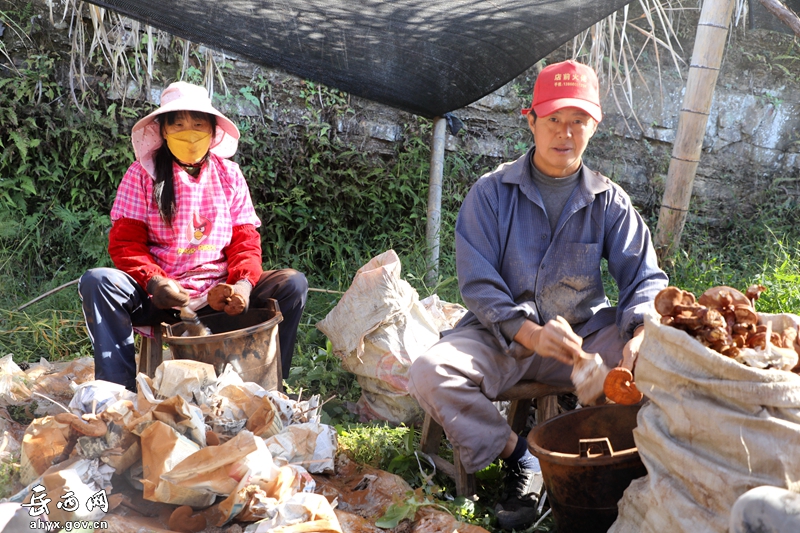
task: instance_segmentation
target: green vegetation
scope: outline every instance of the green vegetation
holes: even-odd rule
[[[18,477],[19,473],[19,465],[12,463],[0,463],[0,493],[5,496],[10,494],[13,489],[15,481]]]

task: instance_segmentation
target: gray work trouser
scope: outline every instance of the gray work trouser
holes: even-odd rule
[[[748,491],[738,498],[731,511],[729,526],[729,533],[795,533],[800,532],[800,494],[782,488],[770,486],[761,486]]]
[[[451,444],[458,449],[465,471],[473,473],[491,464],[503,450],[511,428],[492,402],[499,394],[523,379],[559,386],[571,386],[570,376],[572,368],[552,358],[535,355],[522,359],[516,359],[503,353],[495,337],[483,327],[466,327],[452,330],[413,363],[409,371],[409,392],[432,418],[442,426]],[[622,358],[622,351],[626,341],[620,336],[618,328],[613,324],[583,338],[583,349],[589,353],[599,353],[610,367],[616,366]]]

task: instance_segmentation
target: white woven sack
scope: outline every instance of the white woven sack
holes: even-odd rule
[[[357,272],[352,283],[339,302],[316,327],[324,333],[331,342],[334,353],[341,358],[343,368],[355,374],[364,393],[358,403],[362,414],[369,418],[378,418],[396,423],[409,423],[420,417],[423,411],[408,393],[407,373],[412,362],[439,339],[438,330],[430,314],[420,302],[418,294],[409,283],[400,278],[401,263],[396,253],[390,250],[372,259]]]
[[[800,471],[800,377],[788,371],[755,369],[741,364],[706,347],[683,331],[660,324],[657,315],[646,316],[645,337],[636,366],[636,385],[651,400],[639,412],[634,438],[648,475],[631,483],[619,503],[619,516],[608,533],[727,532],[730,508],[741,494],[757,486],[770,485],[797,490]],[[800,320],[796,315],[760,315],[760,320],[771,319],[776,332]]]

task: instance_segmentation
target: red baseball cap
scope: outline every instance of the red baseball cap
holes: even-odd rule
[[[560,109],[567,107],[576,107],[584,111],[598,122],[602,121],[602,113],[600,105],[598,77],[592,67],[570,60],[561,62],[547,66],[538,74],[534,87],[531,108],[521,110],[522,114],[526,115],[533,109],[538,117],[545,117]]]

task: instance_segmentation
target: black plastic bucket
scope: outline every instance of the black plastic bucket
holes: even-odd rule
[[[173,358],[195,360],[213,365],[218,376],[222,373],[226,364],[231,364],[233,368],[245,381],[254,382],[269,390],[280,390],[282,372],[278,334],[278,324],[283,320],[276,301],[270,300],[267,308],[253,309],[236,316],[230,316],[223,312],[200,316],[201,322],[211,330],[212,335],[184,337],[185,326],[181,323],[167,325],[164,340],[169,346]]]
[[[606,533],[616,519],[618,512],[617,503],[632,480],[647,474],[633,439],[633,430],[636,426],[636,418],[641,405],[608,405],[583,408],[557,416],[532,429],[528,436],[528,444],[531,452],[539,459],[550,505],[559,533]]]

